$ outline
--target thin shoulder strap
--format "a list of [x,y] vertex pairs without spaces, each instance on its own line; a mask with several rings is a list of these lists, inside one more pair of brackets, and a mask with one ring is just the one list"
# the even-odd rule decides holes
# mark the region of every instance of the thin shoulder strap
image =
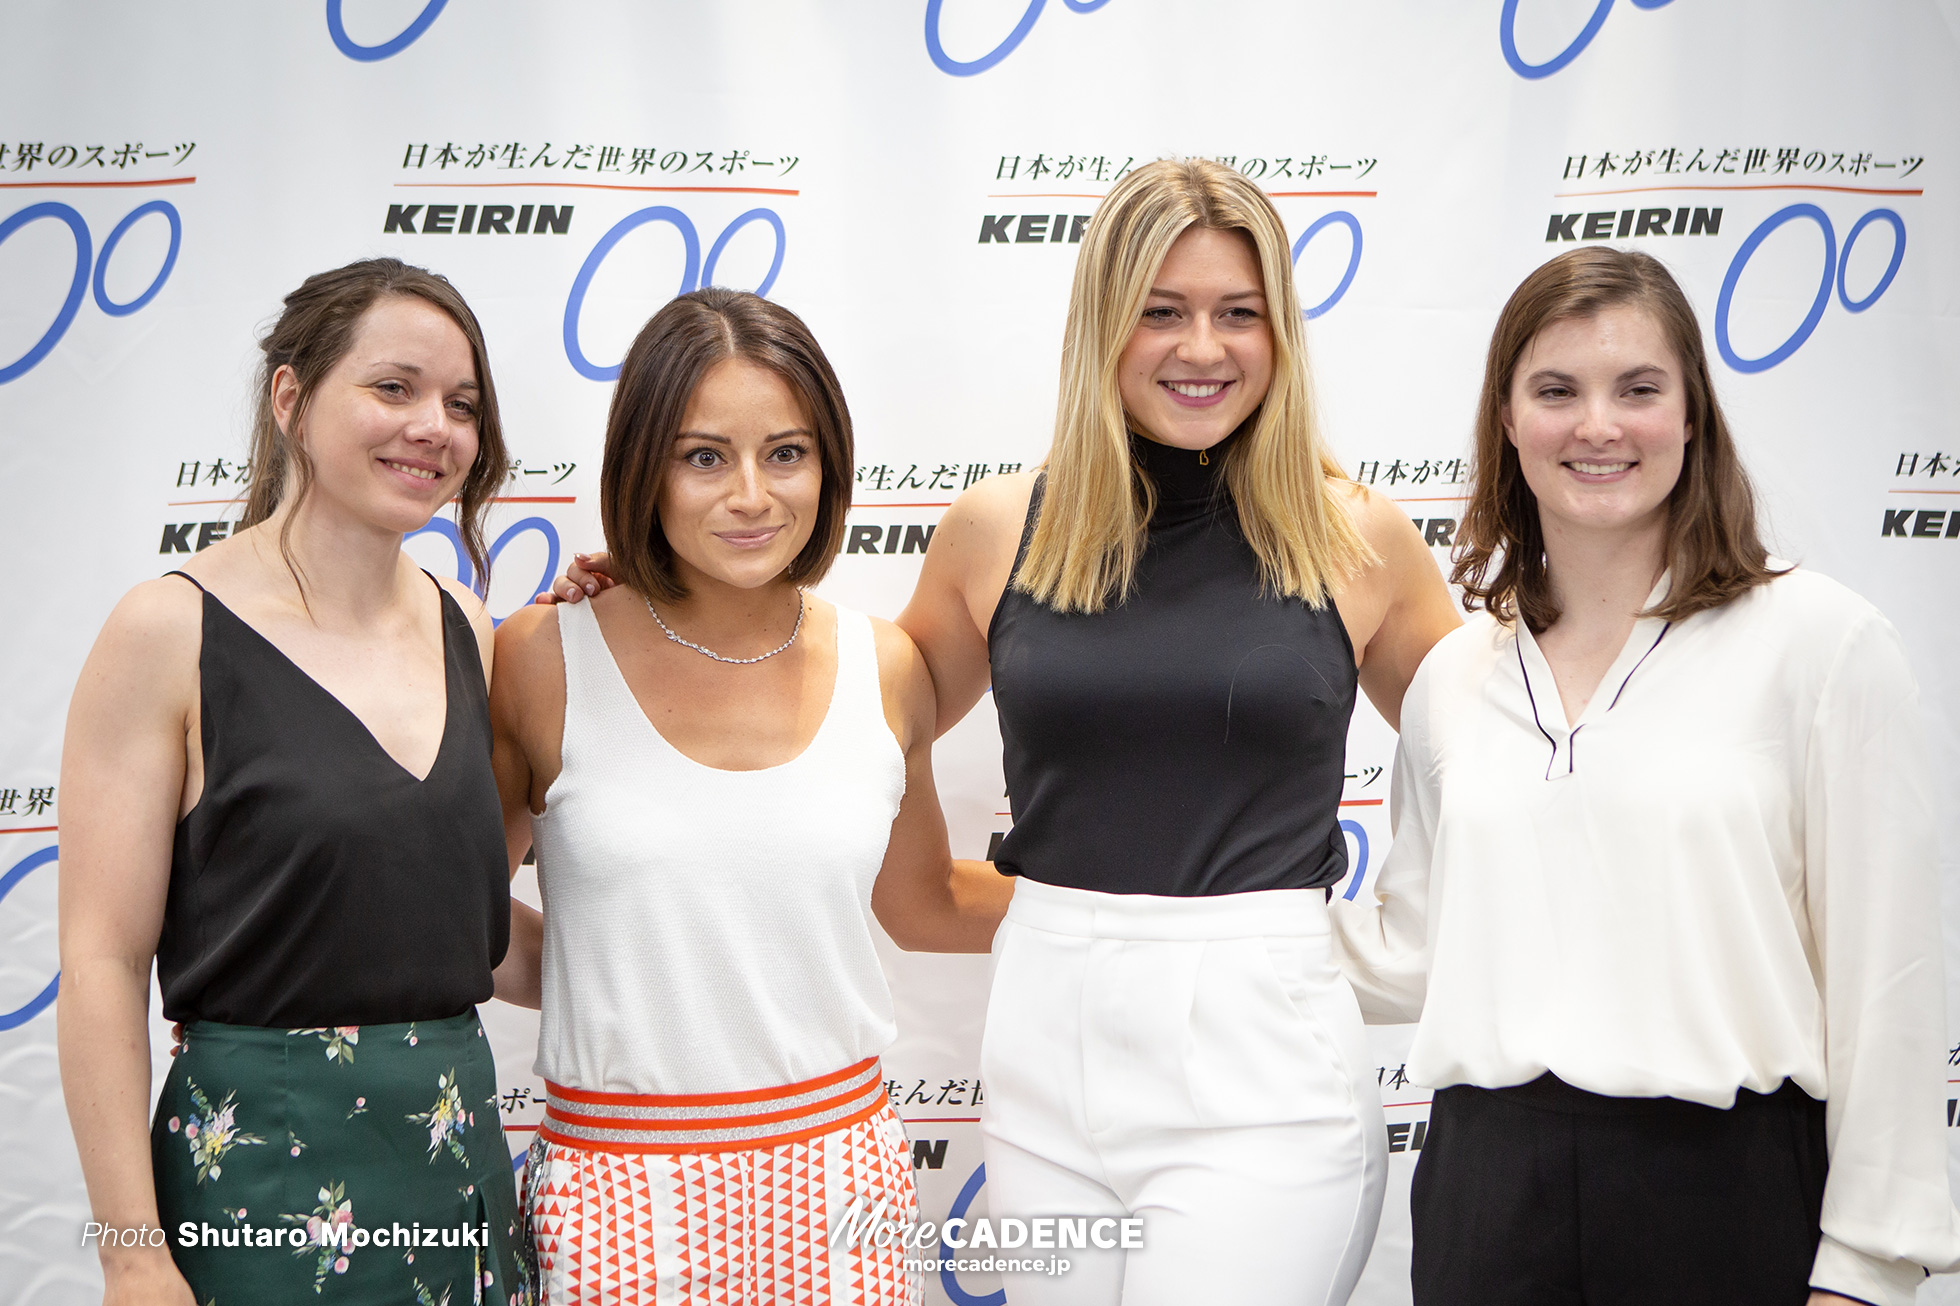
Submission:
[[164,575],[179,577],[189,582],[202,593],[208,594],[208,590],[187,573],[181,570],[171,570]]
[[1021,569],[1039,518],[1044,498],[1046,473],[1045,469],[1037,472],[1019,543],[1008,581],[1008,588],[1011,588]]
[[[566,717],[568,738],[574,717],[588,711],[595,695],[603,697],[607,689],[608,671],[624,690],[624,684],[611,659],[590,600],[581,603],[556,605],[566,689]],[[600,711],[614,705],[601,702]]]

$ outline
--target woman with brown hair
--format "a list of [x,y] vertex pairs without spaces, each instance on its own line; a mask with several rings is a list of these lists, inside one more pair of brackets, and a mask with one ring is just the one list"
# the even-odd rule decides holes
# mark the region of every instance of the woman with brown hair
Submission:
[[[454,499],[460,536],[483,574],[482,517],[507,468],[495,394],[479,323],[450,282],[388,258],[308,277],[263,340],[248,504],[240,529],[175,572],[132,589],[107,620],[74,690],[63,752],[61,1075],[96,1221],[121,1235],[102,1242],[107,1303],[322,1302],[332,1306],[502,1302],[523,1289],[514,1257],[515,1197],[497,1115],[495,1070],[474,1006],[490,997],[509,928],[486,691],[491,625],[475,594],[419,571],[400,543]],[[147,996],[153,958],[166,1018],[182,1023],[181,1042],[145,1138],[150,1085]]]
[[601,478],[601,514],[617,584],[586,605],[527,608],[500,627],[493,718],[511,866],[535,843],[543,914],[520,908],[498,996],[542,1008],[537,1072],[548,1082],[548,1108],[527,1166],[524,1204],[543,1303],[851,1301],[875,1306],[918,1301],[921,1284],[883,1224],[916,1218],[910,1157],[877,1060],[897,1031],[869,920],[873,909],[902,947],[984,952],[1006,904],[1007,886],[981,863],[952,864],[932,779],[934,697],[923,662],[903,631],[806,594],[837,554],[849,508],[853,460],[849,409],[823,352],[794,313],[748,293],[709,288],[671,301],[646,324],[626,356],[610,408]]
[[1907,1306],[1928,1271],[1960,1264],[1941,1115],[1944,1022],[1932,817],[1913,679],[1894,629],[1868,602],[1818,574],[1771,561],[1758,535],[1753,497],[1715,394],[1696,319],[1675,280],[1650,256],[1598,247],[1561,255],[1525,278],[1501,313],[1489,350],[1455,576],[1475,617],[1432,650],[1408,692],[1394,777],[1394,843],[1369,901],[1334,904],[1343,962],[1371,1018],[1421,1021],[1410,1057],[1411,1077],[1438,1090],[1412,1193],[1415,1301],[1421,1305],[1638,1301],[1783,1306],[1844,1300]]
[[[1326,448],[1314,410],[1286,233],[1268,198],[1237,171],[1192,159],[1147,164],[1113,186],[1086,232],[1070,297],[1054,443],[1042,473],[986,478],[956,500],[933,537],[914,598],[900,619],[931,668],[941,731],[963,717],[990,685],[1000,714],[1013,825],[996,858],[1016,889],[994,947],[994,977],[981,1053],[987,1206],[998,1217],[1142,1218],[1142,1246],[1070,1250],[1067,1275],[1008,1277],[1011,1303],[1345,1302],[1372,1247],[1386,1169],[1385,1132],[1355,1000],[1329,959],[1325,890],[1347,871],[1338,815],[1347,729],[1358,685],[1392,724],[1422,654],[1457,621],[1427,548],[1392,502],[1348,480]],[[582,570],[557,587],[560,598],[601,583]]]

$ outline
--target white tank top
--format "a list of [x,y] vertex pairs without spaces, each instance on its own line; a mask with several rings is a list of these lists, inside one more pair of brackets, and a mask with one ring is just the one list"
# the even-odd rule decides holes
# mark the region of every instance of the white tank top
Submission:
[[608,649],[589,603],[557,608],[567,678],[561,769],[532,825],[544,911],[541,1022],[536,1072],[557,1085],[650,1095],[747,1091],[815,1078],[881,1053],[896,1037],[893,1007],[871,936],[870,895],[905,787],[904,756],[885,719],[870,619],[836,609],[837,670],[831,703],[815,737],[795,760],[762,770],[726,771],[695,762],[670,745],[645,716]]

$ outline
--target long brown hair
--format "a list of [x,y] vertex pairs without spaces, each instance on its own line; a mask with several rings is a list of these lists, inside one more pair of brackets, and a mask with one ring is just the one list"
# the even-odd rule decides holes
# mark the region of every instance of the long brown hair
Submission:
[[[508,474],[508,457],[483,332],[471,309],[447,278],[392,258],[374,258],[310,276],[284,300],[284,310],[259,342],[262,356],[257,376],[257,402],[249,455],[250,491],[240,528],[265,522],[289,495],[296,510],[312,483],[312,463],[297,436],[319,385],[351,348],[359,323],[370,308],[390,297],[416,297],[429,303],[451,318],[470,344],[479,390],[476,400],[478,450],[458,496],[458,534],[475,570],[480,593],[488,586],[488,565],[483,523],[492,500]],[[281,431],[273,412],[272,380],[281,366],[292,368],[299,391],[289,431]],[[280,534],[281,551],[297,580],[299,574],[288,545],[294,516],[289,512]]]
[[1175,239],[1192,227],[1245,233],[1258,256],[1273,339],[1273,375],[1266,395],[1227,455],[1222,469],[1245,538],[1259,560],[1265,590],[1319,607],[1334,584],[1376,557],[1328,482],[1347,479],[1320,434],[1306,359],[1303,321],[1291,277],[1292,264],[1284,225],[1266,195],[1242,174],[1215,162],[1196,160],[1157,160],[1117,182],[1096,211],[1077,259],[1064,338],[1057,415],[1040,515],[1014,586],[1059,611],[1095,612],[1122,598],[1131,586],[1155,492],[1132,455],[1118,383],[1119,357],[1138,325],[1150,287]]
[[659,514],[660,494],[688,403],[706,372],[728,358],[741,358],[779,376],[798,398],[813,429],[821,473],[819,508],[811,537],[785,571],[793,584],[811,584],[822,578],[840,548],[851,503],[854,453],[851,417],[833,369],[805,323],[793,311],[746,291],[708,288],[677,297],[654,314],[634,340],[623,363],[610,406],[600,478],[600,517],[616,577],[645,596],[670,602],[686,597]]
[[1482,606],[1506,622],[1520,615],[1534,633],[1548,629],[1562,614],[1550,591],[1537,501],[1526,483],[1517,451],[1505,434],[1503,419],[1516,367],[1538,333],[1554,321],[1589,317],[1619,305],[1634,305],[1652,315],[1682,367],[1688,432],[1680,475],[1668,496],[1665,565],[1672,571],[1670,593],[1647,614],[1674,621],[1727,602],[1775,576],[1758,533],[1754,494],[1715,394],[1699,324],[1684,294],[1665,266],[1647,254],[1593,246],[1558,255],[1525,278],[1502,310],[1490,343],[1476,422],[1471,493],[1458,530],[1452,581],[1462,587],[1466,611]]

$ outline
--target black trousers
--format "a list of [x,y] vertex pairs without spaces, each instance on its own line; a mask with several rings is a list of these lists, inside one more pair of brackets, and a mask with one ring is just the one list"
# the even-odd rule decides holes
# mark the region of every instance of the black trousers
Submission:
[[1427,1306],[1804,1306],[1816,1247],[1827,1166],[1823,1105],[1787,1081],[1771,1095],[1742,1091],[1730,1111],[1673,1099],[1612,1098],[1581,1091],[1548,1074],[1526,1085],[1494,1090],[1457,1085],[1438,1091],[1412,1186],[1414,1304]]

